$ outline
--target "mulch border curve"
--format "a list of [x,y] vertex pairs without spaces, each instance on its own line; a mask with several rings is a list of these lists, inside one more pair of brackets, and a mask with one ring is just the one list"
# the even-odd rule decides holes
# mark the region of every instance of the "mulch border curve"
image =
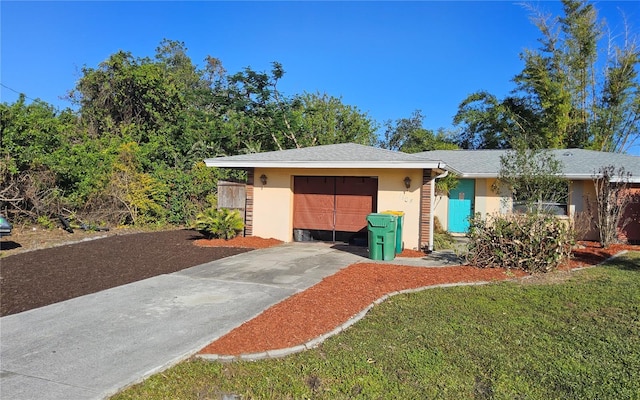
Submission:
[[[395,295],[420,292],[431,289],[440,288],[464,286],[478,286],[498,282],[515,282],[522,279],[529,279],[533,275],[528,275],[523,277],[507,279],[499,281],[485,281],[469,282],[449,283],[439,284],[401,290],[388,293],[375,300],[369,305],[329,332],[321,335],[302,344],[286,348],[267,350],[263,352],[251,353],[245,353],[237,355],[211,354],[205,354],[199,353],[202,349],[195,354],[195,357],[204,360],[214,362],[256,361],[266,359],[282,358],[287,356],[316,348],[326,340],[341,333],[365,317],[372,308],[380,304]],[[596,264],[586,265],[567,270],[571,272],[579,271],[603,265],[611,260],[626,254],[629,250],[623,250]],[[215,338],[211,343],[220,338]],[[252,318],[244,322],[249,322]]]
[[[196,357],[210,361],[220,361],[224,362],[241,361],[255,361],[263,359],[280,358],[307,350],[315,349],[326,340],[341,333],[354,324],[364,318],[369,311],[374,307],[382,303],[393,296],[402,294],[413,293],[431,289],[461,286],[470,286],[483,285],[498,282],[496,281],[479,281],[475,282],[467,282],[439,284],[401,290],[388,293],[375,300],[369,305],[329,332],[321,335],[302,344],[286,348],[268,350],[263,352],[253,353],[245,353],[238,355],[204,354],[196,354]],[[499,281],[499,282],[514,281],[518,278]]]

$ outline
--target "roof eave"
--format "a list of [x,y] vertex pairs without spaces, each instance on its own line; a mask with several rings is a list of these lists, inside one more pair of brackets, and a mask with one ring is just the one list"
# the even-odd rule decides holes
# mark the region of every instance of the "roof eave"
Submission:
[[320,168],[373,169],[433,169],[444,168],[445,163],[440,162],[408,161],[400,161],[396,162],[386,161],[280,161],[276,162],[272,161],[251,161],[204,159],[206,167],[235,168],[298,168],[311,169]]
[[[452,168],[448,166],[447,169],[457,174],[459,178],[475,179],[486,178],[498,178],[498,174],[494,173],[479,173],[457,172]],[[593,180],[595,176],[592,174],[565,174],[561,176],[568,180]],[[640,177],[632,176],[628,179],[628,183],[640,183]],[[619,182],[621,179],[612,179],[612,182]]]
[[497,178],[498,176],[497,174],[493,173],[478,173],[458,172],[454,171],[456,170],[450,169],[453,172],[460,178],[476,179],[477,178]]

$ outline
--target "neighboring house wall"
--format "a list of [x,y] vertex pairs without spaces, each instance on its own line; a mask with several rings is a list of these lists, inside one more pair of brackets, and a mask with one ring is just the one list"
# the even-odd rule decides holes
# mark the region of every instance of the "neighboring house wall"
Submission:
[[631,185],[632,202],[627,207],[624,217],[630,220],[622,234],[630,243],[640,244],[640,184]]
[[[293,241],[293,176],[362,176],[378,178],[377,211],[391,210],[404,212],[403,239],[405,248],[412,249],[418,249],[420,245],[419,241],[420,229],[420,213],[422,170],[388,169],[291,169],[269,168],[255,168],[254,174],[252,235],[278,239],[287,242]],[[403,179],[408,176],[411,180],[411,187],[407,190],[404,186]],[[262,174],[267,175],[267,184],[263,186],[259,179]]]

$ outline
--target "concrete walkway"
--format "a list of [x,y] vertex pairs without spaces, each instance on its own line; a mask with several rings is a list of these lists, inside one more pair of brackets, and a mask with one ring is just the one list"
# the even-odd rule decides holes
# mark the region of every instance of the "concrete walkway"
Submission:
[[[370,262],[362,252],[349,251],[349,247],[319,243],[291,243],[267,249],[257,250],[212,262],[167,275],[163,275],[33,310],[0,318],[0,399],[102,399],[133,383],[137,382],[194,354],[204,346],[270,307],[295,293],[308,288],[341,269],[356,262]],[[450,261],[427,258],[418,260],[402,259],[393,263],[421,265],[443,265]]]

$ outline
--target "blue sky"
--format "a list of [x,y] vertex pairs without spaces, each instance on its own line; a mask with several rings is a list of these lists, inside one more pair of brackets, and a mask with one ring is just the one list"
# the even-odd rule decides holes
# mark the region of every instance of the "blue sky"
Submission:
[[[1,102],[14,102],[18,96],[13,90],[24,93],[30,98],[39,98],[60,108],[71,105],[60,97],[73,88],[83,66],[95,67],[118,50],[130,51],[136,57],[152,56],[163,38],[185,42],[192,61],[200,66],[207,55],[219,58],[228,72],[236,72],[247,66],[259,71],[269,71],[272,61],[280,61],[286,72],[278,88],[288,96],[304,92],[319,92],[342,98],[343,103],[357,107],[381,124],[385,121],[408,117],[417,109],[422,111],[427,129],[450,128],[459,103],[470,93],[483,89],[503,98],[513,87],[511,80],[523,67],[518,55],[526,48],[537,48],[539,33],[529,21],[529,13],[516,1],[320,2],[222,2],[214,1],[170,2],[132,1],[44,2],[2,0],[1,5]],[[622,11],[637,33],[640,28],[640,1],[600,1],[595,4],[615,34],[622,34]],[[559,13],[561,6],[558,1],[537,1],[530,3],[553,13]],[[631,152],[640,155],[640,142]]]

